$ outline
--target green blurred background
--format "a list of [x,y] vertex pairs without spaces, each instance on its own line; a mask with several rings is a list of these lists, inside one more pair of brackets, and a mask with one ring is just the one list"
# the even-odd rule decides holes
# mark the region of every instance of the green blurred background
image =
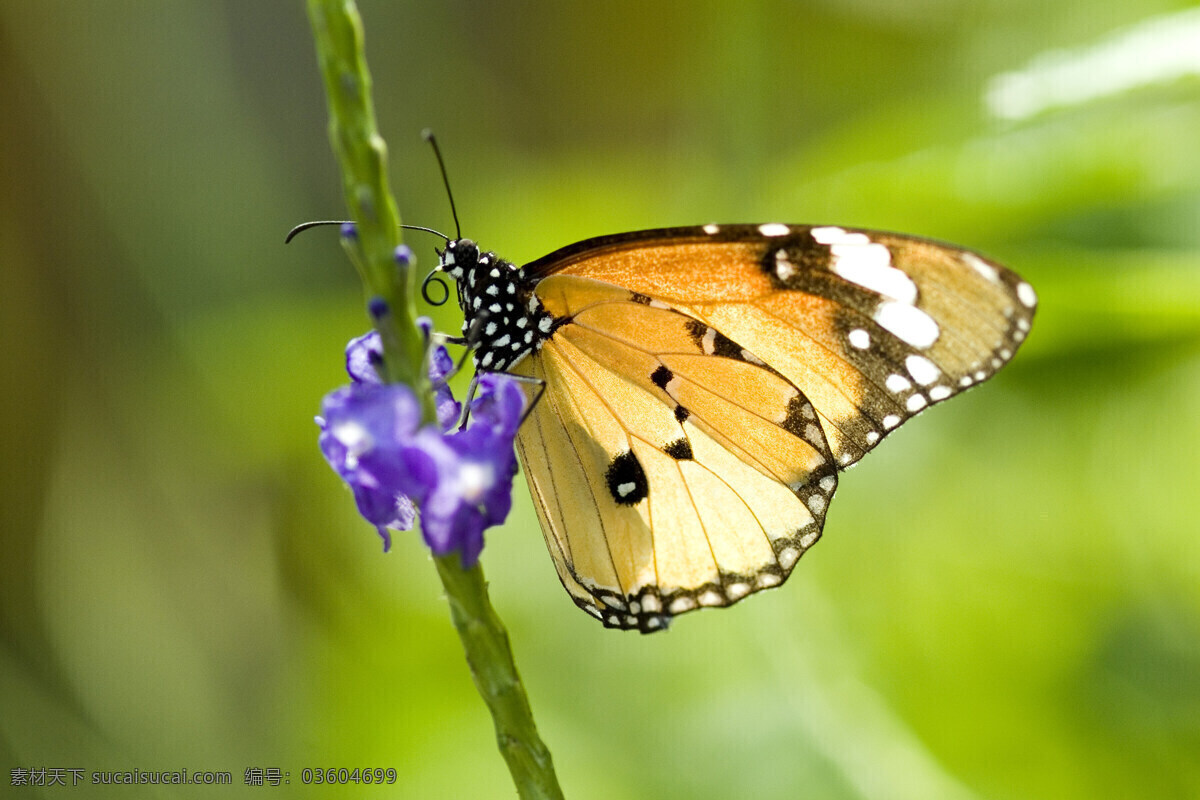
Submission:
[[[441,137],[466,234],[520,262],[589,235],[715,221],[822,222],[906,231],[971,245],[1012,266],[1036,286],[1043,302],[1027,347],[994,381],[907,426],[843,479],[821,543],[785,586],[728,610],[684,616],[665,636],[608,632],[575,608],[558,584],[523,486],[509,525],[492,533],[482,562],[568,798],[1057,798],[1200,797],[1200,10],[1164,0],[983,0],[687,2],[379,2],[362,3],[381,128],[391,147],[392,180],[406,222],[452,228],[436,165],[418,131],[431,125]],[[318,452],[313,417],[323,392],[343,382],[342,345],[367,327],[359,284],[332,231],[312,231],[285,248],[282,235],[296,222],[345,215],[310,33],[301,2],[75,2],[0,4],[0,330],[3,336],[0,633],[0,795],[38,796],[9,786],[12,767],[229,770],[239,786],[247,766],[290,770],[292,788],[242,793],[321,797],[514,797],[430,563],[416,534],[400,535],[388,556]],[[302,789],[303,767],[395,767],[395,786]],[[217,796],[212,786],[144,792],[144,796]],[[428,268],[435,238],[407,237]],[[48,796],[134,796],[80,787]]]

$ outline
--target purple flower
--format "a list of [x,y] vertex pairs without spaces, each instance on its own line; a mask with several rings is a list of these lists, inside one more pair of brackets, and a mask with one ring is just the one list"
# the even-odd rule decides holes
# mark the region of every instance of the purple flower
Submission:
[[318,442],[323,454],[331,466],[352,489],[360,514],[375,526],[383,540],[385,552],[390,546],[389,528],[403,530],[411,529],[415,516],[411,495],[400,487],[406,483],[404,471],[397,457],[398,450],[413,439],[420,421],[420,407],[413,393],[406,386],[365,383],[357,383],[335,390],[323,399],[321,416],[315,419],[321,430]]
[[346,361],[346,369],[352,380],[356,383],[365,383],[378,384],[382,382],[379,376],[378,367],[383,361],[383,352],[379,332],[372,330],[367,333],[350,341],[345,349]]
[[[447,433],[432,425],[420,426],[420,406],[411,390],[400,384],[381,384],[374,366],[382,356],[377,335],[369,334],[352,341],[347,349],[347,368],[356,383],[327,394],[322,406],[319,443],[325,458],[353,491],[360,514],[375,526],[388,549],[390,541],[389,529],[410,530],[419,507],[424,539],[437,556],[458,550],[466,567],[478,560],[485,528],[502,523],[511,509],[512,480],[518,470],[512,443],[527,404],[520,384],[505,374],[488,374],[480,377],[467,428]],[[430,354],[430,377],[436,390],[439,422],[446,428],[459,418],[460,407],[444,381],[455,365],[441,346]]]
[[484,529],[502,523],[511,509],[512,481],[518,470],[512,443],[525,408],[525,396],[518,383],[507,375],[489,373],[480,379],[477,395],[471,405],[471,421],[467,428],[441,437],[439,441],[423,432],[417,436],[423,451],[436,465],[439,479],[421,508],[422,528],[426,541],[436,553],[446,549],[461,549],[464,566],[473,566],[482,548]]
[[434,390],[436,410],[439,422],[444,430],[449,430],[457,423],[461,415],[461,405],[454,397],[446,382],[448,378],[455,370],[455,365],[444,346],[439,346],[430,351],[428,373]]
[[[428,372],[435,394],[435,402],[438,419],[443,428],[447,430],[455,424],[461,415],[461,406],[451,392],[446,382],[454,371],[455,365],[444,346],[437,346],[430,351]],[[346,347],[346,370],[355,383],[381,383],[378,368],[384,358],[380,337],[377,331],[373,330],[352,340]]]

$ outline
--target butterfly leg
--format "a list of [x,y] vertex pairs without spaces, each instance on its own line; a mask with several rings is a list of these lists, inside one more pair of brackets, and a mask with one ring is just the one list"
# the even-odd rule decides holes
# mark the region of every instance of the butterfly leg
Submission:
[[[534,396],[527,406],[519,422],[518,427],[524,423],[544,394],[546,383],[543,379],[534,377],[511,373],[498,373],[507,375],[513,380],[523,384],[535,386],[536,390]],[[479,377],[478,373],[473,377],[467,392],[464,403],[464,412],[459,427],[461,429],[466,427],[469,416],[471,402],[478,387]]]

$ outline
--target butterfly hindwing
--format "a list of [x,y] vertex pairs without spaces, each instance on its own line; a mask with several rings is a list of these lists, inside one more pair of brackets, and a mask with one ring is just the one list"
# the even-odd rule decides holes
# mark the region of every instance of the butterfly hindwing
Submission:
[[803,551],[818,539],[827,504],[836,486],[836,469],[813,406],[791,382],[739,345],[701,321],[648,296],[582,277],[554,276],[540,282],[536,291],[549,312],[563,322],[538,352],[517,366],[516,371],[545,382],[545,393],[518,436],[518,445],[548,544],[562,580],[576,602],[611,626],[652,630],[665,626],[670,616],[701,606],[727,605],[756,590],[781,583]]
[[1037,299],[1031,287],[1014,273],[971,252],[915,237],[835,227],[770,224],[663,229],[596,238],[570,246],[526,266],[531,275],[578,275],[610,283],[672,305],[749,348],[798,387],[814,403],[838,465],[851,465],[896,427],[919,411],[993,375],[1013,354],[1029,331]]

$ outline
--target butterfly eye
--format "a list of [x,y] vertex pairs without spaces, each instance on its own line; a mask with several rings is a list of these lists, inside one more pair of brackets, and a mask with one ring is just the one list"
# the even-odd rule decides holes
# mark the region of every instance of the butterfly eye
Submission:
[[472,240],[463,238],[451,243],[448,250],[453,251],[455,258],[455,262],[459,264],[469,264],[473,263],[478,259],[479,253],[478,247]]

